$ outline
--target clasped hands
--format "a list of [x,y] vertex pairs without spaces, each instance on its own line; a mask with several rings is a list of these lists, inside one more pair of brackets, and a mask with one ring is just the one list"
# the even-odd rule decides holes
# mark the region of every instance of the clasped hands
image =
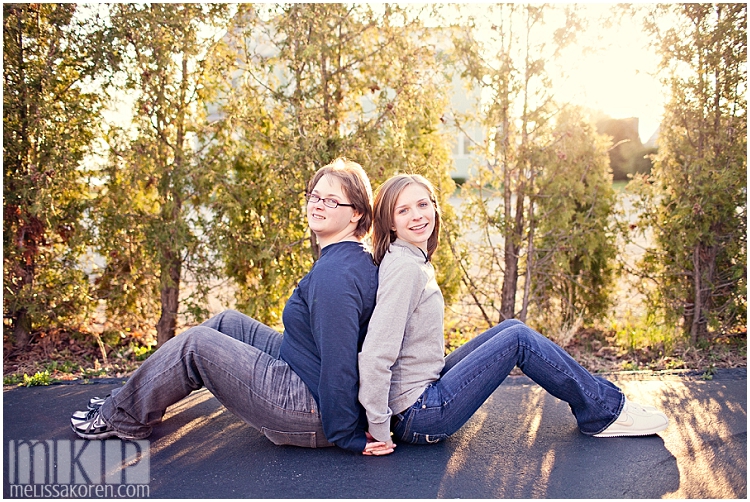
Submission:
[[396,446],[392,441],[383,442],[375,440],[375,438],[368,432],[366,432],[367,442],[365,449],[362,453],[369,456],[380,456],[389,454],[393,452]]

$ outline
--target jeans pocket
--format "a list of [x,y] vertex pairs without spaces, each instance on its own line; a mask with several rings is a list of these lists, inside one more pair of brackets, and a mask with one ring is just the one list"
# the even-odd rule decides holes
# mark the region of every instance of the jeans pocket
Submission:
[[421,399],[411,408],[407,409],[404,413],[396,415],[392,421],[392,429],[394,436],[399,440],[411,444],[419,444],[423,445],[439,443],[448,438],[449,434],[427,434],[416,432],[412,429],[415,414],[417,409],[421,408],[422,403]]
[[261,431],[270,441],[276,445],[289,445],[310,448],[316,448],[316,432],[286,432],[278,431],[262,427]]
[[412,444],[419,444],[423,445],[439,443],[450,437],[446,434],[424,434],[413,432],[411,436],[407,441]]

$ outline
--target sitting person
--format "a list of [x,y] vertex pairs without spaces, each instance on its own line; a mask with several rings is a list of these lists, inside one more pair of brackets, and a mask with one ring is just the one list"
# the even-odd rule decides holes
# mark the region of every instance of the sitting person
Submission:
[[114,436],[127,439],[145,439],[162,419],[167,407],[205,386],[227,409],[264,434],[274,443],[311,447],[337,446],[351,451],[372,454],[387,453],[391,450],[382,443],[367,439],[365,414],[357,400],[358,379],[357,356],[374,307],[377,285],[377,268],[361,240],[369,233],[372,219],[372,193],[367,175],[359,164],[338,159],[318,171],[308,185],[307,202],[307,220],[321,247],[320,257],[306,276],[299,281],[283,312],[284,335],[241,313],[226,311],[168,341],[141,365],[123,386],[104,399],[91,398],[87,411],[76,412],[70,421],[76,435],[86,439],[103,439]]
[[385,182],[376,195],[374,210],[373,243],[375,261],[379,264],[379,285],[376,304],[359,358],[360,383],[359,398],[367,413],[368,431],[375,440],[393,446],[391,432],[397,440],[417,444],[437,443],[456,432],[498,387],[516,366],[552,395],[568,403],[582,433],[598,437],[654,435],[668,427],[668,417],[652,407],[641,406],[627,400],[619,388],[602,377],[592,375],[556,344],[517,320],[507,320],[474,338],[444,358],[443,319],[444,302],[430,260],[438,245],[440,214],[432,185],[420,175],[398,175]]

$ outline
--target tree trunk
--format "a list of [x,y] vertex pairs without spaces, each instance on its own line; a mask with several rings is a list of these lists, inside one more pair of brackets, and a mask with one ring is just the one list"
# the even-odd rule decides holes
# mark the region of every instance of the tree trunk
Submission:
[[506,239],[505,254],[505,265],[502,289],[501,294],[501,302],[500,321],[513,318],[514,314],[515,297],[518,277],[518,265],[517,246],[507,243],[511,238]]
[[26,309],[23,308],[16,312],[13,321],[13,335],[15,348],[20,349],[26,346],[30,342],[31,324],[31,320]]
[[[165,197],[166,200],[172,199],[171,204],[165,204],[162,209],[162,222],[169,228],[167,238],[160,244],[163,246],[160,261],[160,271],[161,315],[157,325],[157,347],[161,347],[166,342],[175,336],[176,319],[179,308],[179,297],[182,261],[177,228],[182,205],[180,195],[173,190],[169,196]],[[178,156],[177,161],[181,161],[181,157]]]
[[181,270],[181,264],[179,260],[171,258],[162,265],[161,296],[161,315],[157,325],[157,347],[161,347],[166,342],[175,336],[176,320],[179,304],[179,294]]
[[316,236],[312,231],[310,234],[310,240],[311,250],[312,256],[314,261],[317,261],[320,256],[320,246]]
[[[29,137],[29,101],[27,85],[23,85],[20,90],[21,94],[20,121],[21,129],[20,140],[24,147],[25,156],[18,167],[28,173],[29,158],[32,152]],[[31,320],[26,308],[22,308],[11,314],[13,326],[13,335],[15,348],[24,348],[30,340]],[[35,255],[25,243],[25,239],[28,235],[24,229],[19,240],[24,248],[22,254],[26,259],[18,265],[22,272],[22,278],[20,286],[13,286],[15,297],[23,287],[31,283],[33,276],[33,266],[29,270],[29,263],[33,263]],[[18,49],[18,68],[21,82],[25,82],[25,67],[24,56],[25,50],[23,32],[23,15],[19,13],[17,17]],[[17,217],[16,222],[23,230],[24,222],[22,217]]]
[[702,310],[701,291],[701,274],[700,251],[700,244],[697,244],[693,251],[693,286],[694,290],[693,299],[693,313],[690,331],[690,338],[692,346],[696,345],[700,333],[700,322]]
[[704,312],[711,312],[713,307],[712,296],[714,290],[716,263],[716,256],[718,252],[718,246],[705,246],[699,243],[693,248],[693,314],[690,323],[690,341],[694,345],[708,334],[708,320]]
[[514,318],[515,301],[518,278],[519,244],[523,227],[523,195],[522,190],[519,190],[517,197],[515,218],[511,234],[506,234],[505,241],[504,266],[505,264],[501,298],[501,302],[500,321]]
[[[27,224],[22,217],[15,220],[21,227],[18,240],[22,251],[21,260],[16,269],[15,281],[9,281],[12,283],[9,287],[13,297],[17,297],[24,288],[31,288],[34,282],[36,257],[38,253],[39,243],[43,241],[44,231],[41,222],[33,216],[28,215],[31,224]],[[16,349],[24,348],[29,342],[32,329],[32,320],[26,307],[22,307],[9,315],[12,320],[14,345]]]
[[519,316],[519,320],[525,323],[526,321],[531,288],[535,262],[534,259],[535,258],[534,239],[536,227],[536,221],[534,217],[534,205],[531,201],[529,211],[529,220],[528,247],[526,268],[522,306]]

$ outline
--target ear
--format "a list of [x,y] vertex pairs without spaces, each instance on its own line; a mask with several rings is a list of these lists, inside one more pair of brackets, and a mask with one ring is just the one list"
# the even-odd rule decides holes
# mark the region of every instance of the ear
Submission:
[[353,215],[350,220],[351,223],[357,223],[362,217],[363,215],[364,214],[354,210]]

